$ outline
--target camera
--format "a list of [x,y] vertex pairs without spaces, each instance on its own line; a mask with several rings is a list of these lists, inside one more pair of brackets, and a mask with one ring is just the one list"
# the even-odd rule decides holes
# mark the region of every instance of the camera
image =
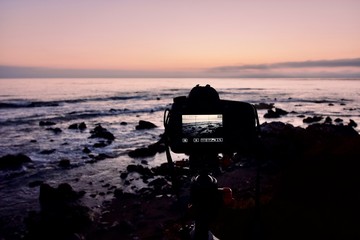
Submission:
[[165,130],[169,146],[173,152],[178,153],[192,154],[197,153],[217,153],[236,152],[254,142],[258,136],[259,122],[256,109],[251,103],[220,99],[218,92],[209,85],[203,86],[196,85],[190,92],[188,96],[174,97],[171,109],[166,112],[164,116]]

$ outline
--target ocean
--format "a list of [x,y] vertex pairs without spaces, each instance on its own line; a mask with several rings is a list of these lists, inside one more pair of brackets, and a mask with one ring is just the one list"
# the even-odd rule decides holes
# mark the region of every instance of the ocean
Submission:
[[[30,211],[39,209],[38,198],[40,188],[28,186],[37,181],[45,182],[55,186],[64,182],[70,183],[74,189],[87,191],[82,201],[94,210],[101,209],[102,202],[111,200],[113,195],[108,192],[108,187],[113,186],[130,192],[137,190],[124,185],[119,173],[125,170],[128,164],[144,164],[144,159],[150,167],[166,162],[165,154],[158,154],[152,157],[136,159],[128,157],[128,151],[155,143],[164,131],[163,120],[164,111],[171,106],[174,97],[187,95],[196,84],[204,85],[209,84],[217,90],[221,99],[248,102],[254,104],[266,103],[290,112],[288,114],[274,119],[264,118],[267,109],[258,109],[260,124],[266,122],[279,121],[306,128],[308,124],[303,122],[305,117],[322,116],[322,123],[327,116],[337,120],[337,124],[347,124],[352,120],[360,125],[360,79],[205,79],[183,79],[179,78],[169,79],[123,79],[0,79],[0,156],[23,153],[31,158],[33,164],[14,170],[0,170],[0,225],[17,224]],[[91,130],[100,124],[115,136],[115,140],[109,144],[98,147],[99,139],[91,138]],[[156,124],[156,128],[145,130],[135,130],[136,126],[141,119]],[[84,148],[89,149],[94,156],[105,154],[110,157],[94,163],[88,153],[83,152]],[[69,129],[69,125],[83,123],[87,124],[85,130]],[[72,167],[65,169],[59,166],[59,160],[68,159]],[[174,161],[187,157],[180,154],[173,154]],[[41,121],[55,123],[51,126],[40,126]],[[355,129],[360,133],[360,126]],[[140,181],[138,187],[142,186]]]

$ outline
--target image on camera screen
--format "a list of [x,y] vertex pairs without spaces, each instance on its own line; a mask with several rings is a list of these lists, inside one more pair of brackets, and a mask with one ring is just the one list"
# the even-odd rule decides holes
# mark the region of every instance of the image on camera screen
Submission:
[[182,132],[183,136],[182,141],[183,143],[192,142],[196,143],[199,142],[223,142],[223,133],[222,135],[223,127],[223,118],[221,114],[209,114],[207,115],[182,115]]

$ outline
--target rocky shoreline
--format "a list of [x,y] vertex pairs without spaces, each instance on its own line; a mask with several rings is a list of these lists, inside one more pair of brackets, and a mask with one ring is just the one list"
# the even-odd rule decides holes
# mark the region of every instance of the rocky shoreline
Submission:
[[[228,187],[232,188],[233,198],[230,204],[222,206],[212,223],[212,231],[221,239],[297,239],[312,238],[325,239],[330,238],[353,239],[360,238],[360,231],[357,225],[358,221],[360,196],[358,189],[360,178],[357,167],[360,156],[360,137],[355,128],[355,123],[344,124],[334,124],[329,120],[322,123],[312,123],[306,128],[297,127],[280,122],[266,122],[261,125],[261,140],[256,149],[226,158],[219,158],[219,170],[213,173],[217,180],[219,188]],[[96,214],[79,201],[87,195],[84,191],[74,189],[67,183],[51,186],[44,182],[34,183],[34,187],[40,187],[39,203],[41,208],[39,212],[31,211],[25,220],[27,230],[2,233],[1,239],[83,239],[90,240],[101,239],[106,240],[117,239],[187,239],[193,220],[192,210],[188,208],[191,176],[188,159],[175,162],[178,190],[175,194],[167,163],[151,168],[144,163],[129,166],[119,176],[130,189],[137,181],[146,185],[133,193],[128,193],[118,188],[110,189],[115,199],[104,204],[100,214]],[[161,140],[148,146],[129,152],[129,157],[138,158],[152,156],[165,150],[164,144]],[[9,161],[9,155],[1,158],[1,168],[12,168],[32,161],[25,156],[19,155],[16,161]],[[114,137],[100,126],[92,131],[93,136],[106,139],[108,145]],[[67,167],[68,162],[61,162],[62,167]],[[268,114],[273,114],[285,112],[279,110]]]

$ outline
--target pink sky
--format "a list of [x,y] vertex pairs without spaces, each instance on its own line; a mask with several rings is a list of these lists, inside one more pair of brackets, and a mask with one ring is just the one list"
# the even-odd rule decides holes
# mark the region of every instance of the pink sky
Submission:
[[[224,76],[254,74],[272,74],[304,72],[305,67],[289,68],[279,67],[273,68],[273,64],[284,63],[324,61],[355,60],[354,64],[336,66],[318,65],[309,69],[308,73],[343,73],[360,74],[360,1],[356,0],[292,0],[212,1],[208,0],[194,1],[109,0],[105,1],[42,0],[0,0],[0,65],[3,72],[9,67],[30,67],[63,70],[72,69],[112,71],[131,73],[157,74],[205,76]],[[243,67],[256,65],[268,65],[265,69]],[[228,68],[241,65],[242,68]]]

